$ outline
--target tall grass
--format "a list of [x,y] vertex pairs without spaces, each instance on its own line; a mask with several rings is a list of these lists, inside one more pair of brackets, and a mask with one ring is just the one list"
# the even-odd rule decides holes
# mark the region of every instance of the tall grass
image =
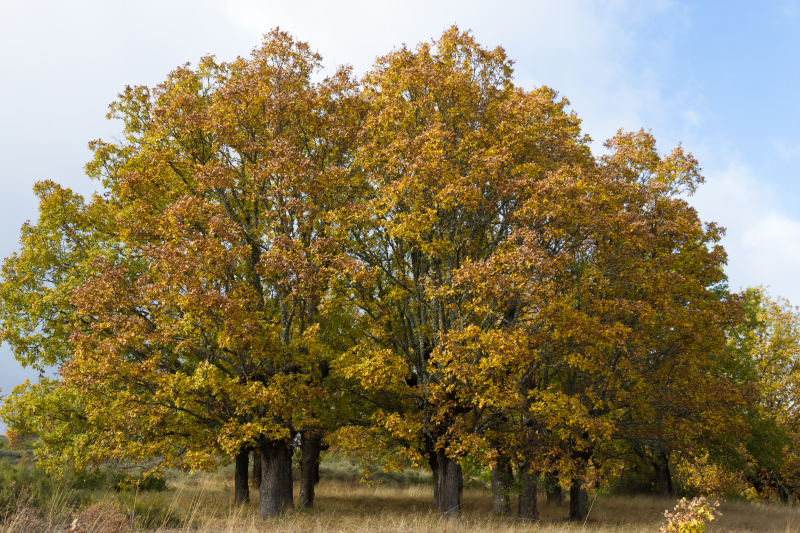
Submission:
[[[370,486],[352,479],[353,469],[335,462],[322,469],[324,480],[318,485],[315,508],[290,512],[282,518],[264,521],[258,519],[258,491],[251,491],[251,503],[234,507],[232,500],[232,471],[228,468],[215,473],[169,473],[167,491],[159,493],[136,491],[119,492],[111,490],[78,491],[53,484],[46,499],[34,500],[23,493],[1,519],[0,533],[66,532],[73,523],[86,533],[128,533],[135,531],[154,533],[260,533],[265,532],[300,533],[346,532],[359,533],[375,532],[516,533],[528,532],[555,533],[582,532],[611,533],[655,533],[664,522],[663,511],[674,507],[675,500],[646,496],[599,495],[594,499],[588,521],[584,525],[567,522],[567,506],[548,506],[540,499],[540,521],[533,523],[493,516],[490,491],[476,486],[465,488],[463,511],[459,520],[442,521],[431,505],[432,490],[423,473],[414,474],[404,484],[401,477],[379,479]],[[737,501],[721,503],[722,516],[708,526],[708,532],[800,533],[800,507],[769,503]]]

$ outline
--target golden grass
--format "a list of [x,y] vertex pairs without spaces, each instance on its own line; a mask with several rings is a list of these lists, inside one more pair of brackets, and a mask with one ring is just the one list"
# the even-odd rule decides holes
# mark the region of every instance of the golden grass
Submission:
[[[592,507],[587,524],[577,524],[567,521],[568,506],[548,506],[540,500],[540,521],[526,524],[513,518],[496,517],[492,513],[491,495],[488,491],[475,489],[465,491],[462,515],[459,520],[442,520],[430,504],[432,493],[430,487],[419,485],[407,486],[367,485],[323,480],[319,485],[314,509],[294,511],[279,519],[260,521],[257,516],[257,493],[253,492],[253,502],[237,509],[231,505],[230,486],[211,475],[200,474],[176,480],[171,485],[175,487],[173,503],[183,509],[192,509],[187,515],[200,533],[222,532],[229,533],[279,532],[294,533],[351,532],[355,533],[430,532],[520,533],[530,531],[546,533],[589,532],[603,533],[655,533],[663,523],[663,510],[674,507],[676,500],[642,496],[602,496],[590,501]],[[723,515],[709,525],[708,532],[800,533],[800,508],[772,503],[724,502],[721,506]],[[184,528],[164,531],[188,531]]]
[[[457,520],[442,520],[430,504],[432,489],[426,485],[368,485],[336,480],[323,480],[318,486],[315,508],[290,512],[282,518],[262,521],[257,518],[257,490],[250,493],[254,501],[244,506],[232,506],[232,476],[221,473],[195,473],[171,478],[168,492],[131,494],[97,493],[96,500],[116,501],[123,514],[155,511],[147,529],[126,527],[118,532],[137,530],[153,533],[259,533],[270,532],[293,533],[387,533],[391,532],[498,533],[542,532],[547,533],[589,532],[598,533],[655,533],[664,522],[662,512],[675,506],[675,500],[643,496],[601,496],[590,500],[591,510],[587,524],[577,524],[567,521],[568,506],[548,506],[540,500],[541,519],[533,524],[492,515],[491,494],[483,489],[465,489],[462,517]],[[708,532],[800,533],[800,507],[742,501],[721,503],[722,516],[708,526]],[[64,531],[63,527],[75,514],[32,518],[28,510],[28,514],[0,525],[0,533],[20,533],[24,531]]]

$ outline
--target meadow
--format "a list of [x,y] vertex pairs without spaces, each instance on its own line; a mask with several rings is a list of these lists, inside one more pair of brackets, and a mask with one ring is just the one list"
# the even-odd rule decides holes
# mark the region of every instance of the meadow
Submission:
[[[233,506],[233,470],[231,465],[214,472],[183,473],[175,471],[165,472],[165,490],[115,490],[92,478],[94,485],[80,476],[57,480],[32,467],[24,452],[0,450],[0,493],[3,497],[0,533],[66,532],[105,533],[142,532],[253,533],[260,532],[315,533],[464,532],[487,533],[535,532],[548,533],[588,532],[605,533],[655,533],[664,523],[663,510],[674,508],[675,500],[645,495],[627,496],[598,493],[590,496],[591,511],[586,523],[567,522],[567,504],[549,506],[543,496],[539,501],[540,521],[528,522],[493,515],[490,489],[474,477],[464,490],[462,514],[458,520],[443,520],[431,505],[432,491],[429,473],[422,470],[409,470],[401,474],[374,472],[369,483],[360,482],[362,466],[350,457],[327,454],[321,465],[321,476],[314,509],[293,511],[280,518],[264,521],[257,518],[258,498],[257,489],[251,489],[251,502],[242,506]],[[708,525],[708,532],[736,532],[783,533],[800,532],[800,507],[773,502],[723,501],[719,507],[723,515]]]

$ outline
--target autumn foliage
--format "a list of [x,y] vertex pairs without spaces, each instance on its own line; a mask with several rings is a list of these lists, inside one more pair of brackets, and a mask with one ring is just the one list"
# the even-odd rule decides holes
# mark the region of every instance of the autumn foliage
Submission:
[[[176,69],[156,88],[127,87],[108,113],[125,124],[121,140],[92,142],[87,173],[102,182],[103,193],[87,200],[49,181],[36,185],[41,218],[22,230],[21,251],[5,260],[0,293],[2,336],[25,365],[59,368],[59,377],[17,387],[1,408],[13,435],[37,434],[43,443],[39,459],[51,469],[90,468],[109,460],[141,462],[158,458],[158,468],[209,469],[235,458],[237,501],[249,499],[247,464],[253,450],[261,460],[260,516],[275,516],[293,506],[291,456],[302,449],[300,506],[313,505],[315,465],[325,442],[353,448],[366,442],[395,462],[425,463],[434,471],[436,503],[443,517],[459,513],[462,463],[468,458],[491,467],[498,513],[510,513],[509,492],[515,486],[521,518],[537,519],[537,487],[570,490],[570,517],[586,518],[586,488],[621,457],[636,457],[654,467],[661,492],[671,493],[670,456],[707,457],[750,476],[760,491],[782,486],[786,497],[800,486],[800,458],[782,453],[796,441],[797,314],[759,291],[733,295],[726,289],[721,227],[701,221],[687,199],[702,181],[697,160],[679,147],[664,156],[648,132],[619,132],[597,156],[568,102],[547,86],[526,90],[514,84],[512,63],[501,47],[490,51],[453,27],[435,41],[383,55],[360,81],[345,67],[321,79],[321,57],[307,45],[276,29],[249,58],[221,64],[212,57]],[[770,454],[752,443],[759,430],[769,434]]]

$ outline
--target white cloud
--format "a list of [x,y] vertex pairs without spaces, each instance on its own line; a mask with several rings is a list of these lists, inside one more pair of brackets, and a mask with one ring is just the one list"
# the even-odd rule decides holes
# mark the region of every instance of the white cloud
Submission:
[[[526,2],[498,0],[489,7],[485,2],[474,0],[452,1],[397,0],[380,2],[357,0],[333,2],[318,0],[299,3],[256,0],[227,0],[224,5],[229,21],[256,41],[266,32],[278,25],[309,44],[323,55],[328,66],[345,63],[352,64],[357,74],[367,71],[377,57],[404,43],[411,47],[439,36],[444,29],[456,23],[462,30],[471,29],[479,42],[488,47],[502,45],[515,62],[517,82],[522,86],[549,85],[567,97],[582,118],[587,132],[600,142],[609,137],[620,127],[630,130],[653,126],[642,122],[644,116],[668,107],[659,86],[659,63],[653,60],[646,69],[632,68],[629,62],[643,52],[641,38],[654,20],[668,13],[679,22],[685,18],[682,7],[670,1],[641,3],[630,0],[618,0],[601,4],[578,0]],[[667,41],[644,51],[655,60],[671,48]]]
[[707,172],[707,181],[690,201],[697,208],[703,221],[715,221],[728,229],[723,244],[729,256],[727,271],[729,275],[731,288],[735,289],[758,285],[771,285],[773,294],[784,296],[796,304],[800,304],[800,286],[797,275],[800,264],[800,217],[784,212],[778,208],[777,192],[767,186],[755,176],[750,168],[742,163],[734,160],[723,168]]

